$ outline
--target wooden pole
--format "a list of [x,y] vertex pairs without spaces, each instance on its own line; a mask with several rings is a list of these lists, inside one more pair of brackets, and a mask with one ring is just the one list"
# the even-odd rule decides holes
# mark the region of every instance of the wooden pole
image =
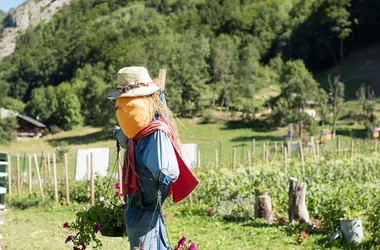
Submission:
[[288,150],[288,157],[291,157],[291,150],[292,152],[291,145],[291,141],[289,141],[287,142]]
[[91,155],[87,155],[86,157],[87,163],[87,188],[89,201],[91,204]]
[[50,153],[48,153],[47,156],[48,171],[49,178],[51,181],[51,170],[50,157]]
[[266,171],[268,171],[269,165],[269,151],[267,148],[265,151],[265,163]]
[[163,90],[165,89],[166,77],[166,69],[159,69],[159,73],[158,77],[161,81],[161,89]]
[[320,154],[319,147],[319,143],[320,142],[316,141],[316,145],[317,157],[318,161],[320,161]]
[[351,158],[353,158],[354,154],[354,139],[352,139],[351,148]]
[[53,172],[54,188],[54,197],[56,202],[58,202],[58,195],[57,178],[56,161],[56,155],[57,154],[53,153]]
[[29,195],[32,195],[32,160],[31,155],[28,155],[28,167],[29,183]]
[[47,175],[47,169],[46,158],[46,154],[43,155],[44,169],[44,186],[46,189]]
[[276,154],[278,150],[277,143],[278,142],[275,142],[275,152]]
[[44,201],[44,195],[42,183],[39,169],[38,162],[36,154],[34,154],[34,159],[35,165],[37,176],[38,181],[39,185],[40,192],[42,200]]
[[16,159],[17,165],[17,188],[18,196],[20,196],[21,192],[21,184],[20,169],[20,163],[19,156],[18,154]]
[[287,147],[284,147],[284,170],[286,174],[287,172],[287,158],[288,154],[287,151]]
[[218,154],[218,150],[215,150],[215,168],[217,169],[219,168],[218,164],[219,166]]
[[123,193],[122,184],[122,167],[121,163],[120,152],[118,154],[118,178],[120,189],[120,193]]
[[8,155],[8,194],[11,198],[12,195],[12,193],[11,186],[12,188],[11,181],[11,172],[12,174],[11,167],[11,157],[12,156]]
[[235,170],[236,166],[236,147],[234,147],[233,150],[233,159],[232,170]]
[[304,157],[302,143],[300,139],[298,142],[299,146],[300,156],[302,165],[304,165]]
[[91,161],[91,205],[94,206],[95,204],[95,196],[94,187],[95,189],[94,180],[95,179],[94,172],[94,156],[92,152],[90,153]]
[[66,205],[69,205],[70,204],[69,189],[69,182],[68,169],[67,154],[64,154],[64,164],[65,172],[66,194]]

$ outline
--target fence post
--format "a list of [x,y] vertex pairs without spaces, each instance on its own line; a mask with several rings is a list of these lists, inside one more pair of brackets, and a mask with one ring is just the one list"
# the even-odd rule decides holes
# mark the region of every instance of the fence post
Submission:
[[337,153],[340,154],[340,150],[341,146],[340,142],[340,138],[337,138]]
[[47,156],[48,171],[49,179],[51,180],[52,177],[51,172],[50,156],[50,153],[48,153]]
[[29,195],[32,195],[32,160],[31,155],[28,155],[28,169],[29,181],[28,185],[29,183]]
[[43,155],[44,169],[44,187],[46,188],[47,173],[47,169],[46,158],[46,154]]
[[11,167],[11,157],[12,156],[8,155],[8,193],[10,197],[12,196],[11,183],[11,172],[12,174]]
[[304,160],[303,149],[301,140],[298,141],[299,146],[300,156],[302,165],[304,165]]
[[254,157],[255,149],[255,139],[252,139],[252,157]]
[[34,154],[34,159],[35,165],[37,176],[38,181],[39,185],[40,192],[42,200],[44,201],[44,194],[42,184],[39,168],[38,162],[36,154]]
[[267,143],[263,142],[263,161],[267,160],[266,159],[266,144]]
[[319,143],[320,142],[316,141],[316,145],[317,155],[318,163],[320,160],[320,156]]
[[287,172],[287,155],[288,157],[287,147],[284,147],[284,165],[285,175]]
[[248,149],[247,153],[248,163],[248,167],[250,170],[251,166],[251,153]]
[[69,189],[69,182],[68,169],[67,154],[64,154],[64,162],[65,174],[66,190],[66,204],[68,205],[70,204]]
[[19,155],[17,155],[17,161],[16,159],[17,165],[17,188],[18,196],[20,196],[21,192],[21,183],[20,170],[20,166]]
[[91,161],[90,159],[91,165],[91,205],[94,206],[95,204],[95,194],[94,187],[95,189],[94,178],[94,156],[92,152],[90,153]]
[[291,147],[292,149],[291,142],[292,141],[288,141],[287,143],[288,149],[287,148],[288,152],[288,157],[291,157],[291,152],[292,154],[291,150],[292,151]]
[[56,161],[56,155],[57,154],[53,153],[53,172],[54,188],[54,197],[56,202],[58,202],[58,195],[57,178]]
[[354,139],[352,139],[351,146],[351,158],[353,158],[354,152]]

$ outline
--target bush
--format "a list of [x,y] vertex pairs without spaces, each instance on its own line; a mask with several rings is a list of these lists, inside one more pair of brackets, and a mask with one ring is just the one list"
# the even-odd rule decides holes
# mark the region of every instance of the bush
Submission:
[[50,130],[52,134],[56,134],[62,132],[62,129],[59,127],[55,125],[51,125],[53,126],[50,126]]

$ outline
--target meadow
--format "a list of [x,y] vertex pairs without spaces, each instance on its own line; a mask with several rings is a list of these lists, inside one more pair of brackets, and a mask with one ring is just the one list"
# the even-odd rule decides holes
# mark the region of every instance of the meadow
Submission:
[[[278,129],[271,131],[267,129],[258,130],[241,124],[227,123],[205,124],[200,125],[189,119],[180,119],[185,127],[181,127],[182,141],[186,143],[197,143],[201,156],[201,167],[194,170],[201,182],[193,194],[191,204],[189,198],[179,203],[174,203],[168,199],[163,207],[172,247],[180,237],[184,236],[196,243],[198,249],[376,249],[376,234],[371,233],[369,215],[375,213],[372,209],[380,194],[378,190],[380,169],[379,154],[374,151],[374,142],[355,138],[355,153],[351,156],[351,139],[352,131],[359,131],[361,127],[339,127],[340,152],[337,148],[337,140],[332,140],[320,146],[320,155],[313,151],[313,147],[304,146],[304,163],[302,164],[299,153],[293,153],[285,162],[280,143],[284,142],[286,130]],[[3,238],[0,242],[1,249],[72,249],[72,245],[63,243],[69,233],[63,227],[64,222],[73,220],[76,212],[89,204],[78,202],[84,195],[79,193],[81,186],[72,181],[71,196],[72,204],[68,206],[52,201],[51,185],[47,185],[45,202],[41,201],[37,184],[33,188],[33,195],[28,197],[26,184],[22,189],[22,194],[18,198],[13,179],[12,199],[7,196],[7,211],[5,215],[5,224],[0,227]],[[68,147],[69,175],[73,179],[75,171],[75,156],[77,148],[102,147],[110,147],[110,162],[112,167],[116,157],[116,149],[115,142],[108,133],[95,128],[87,127],[44,137],[40,140],[16,142],[1,147],[0,151],[12,155],[12,169],[15,169],[14,157],[17,153],[21,156],[31,154],[53,153],[58,145]],[[319,230],[313,230],[302,224],[290,226],[287,220],[288,176],[293,176],[308,183],[306,202],[312,221],[318,226]],[[339,217],[359,216],[363,219],[365,236],[364,242],[356,246],[345,244],[340,237],[331,244],[327,243],[332,233],[338,229]],[[276,222],[270,223],[253,217],[254,189],[266,189],[271,197]],[[129,243],[126,237],[113,238],[100,236],[104,245],[103,249],[128,249]],[[297,244],[296,235],[305,230],[310,236],[304,244]],[[250,166],[248,166],[247,151],[252,152],[252,139],[256,139]],[[218,170],[214,162],[215,150],[221,151]],[[263,156],[263,145],[264,141],[270,153],[267,162]],[[63,165],[61,161],[57,164],[59,177],[63,179]],[[236,147],[236,166],[232,169],[233,147]],[[63,192],[64,186],[60,185],[60,198],[64,201]],[[277,153],[274,148],[276,142],[278,144]],[[102,190],[97,190],[98,197]]]

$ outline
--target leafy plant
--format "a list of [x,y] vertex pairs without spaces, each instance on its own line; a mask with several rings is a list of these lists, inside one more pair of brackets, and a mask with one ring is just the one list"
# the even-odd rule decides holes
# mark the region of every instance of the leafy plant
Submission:
[[104,200],[98,202],[93,206],[87,209],[86,208],[82,211],[76,213],[76,218],[73,223],[65,222],[63,226],[64,228],[68,228],[71,233],[66,239],[65,243],[72,241],[74,245],[74,249],[84,249],[89,245],[93,243],[95,249],[101,249],[102,243],[96,234],[100,231],[104,235],[108,235],[115,232],[121,232],[119,236],[124,235],[124,201],[120,198],[123,196],[120,192],[120,187],[118,183],[115,183],[114,188],[110,187]]

